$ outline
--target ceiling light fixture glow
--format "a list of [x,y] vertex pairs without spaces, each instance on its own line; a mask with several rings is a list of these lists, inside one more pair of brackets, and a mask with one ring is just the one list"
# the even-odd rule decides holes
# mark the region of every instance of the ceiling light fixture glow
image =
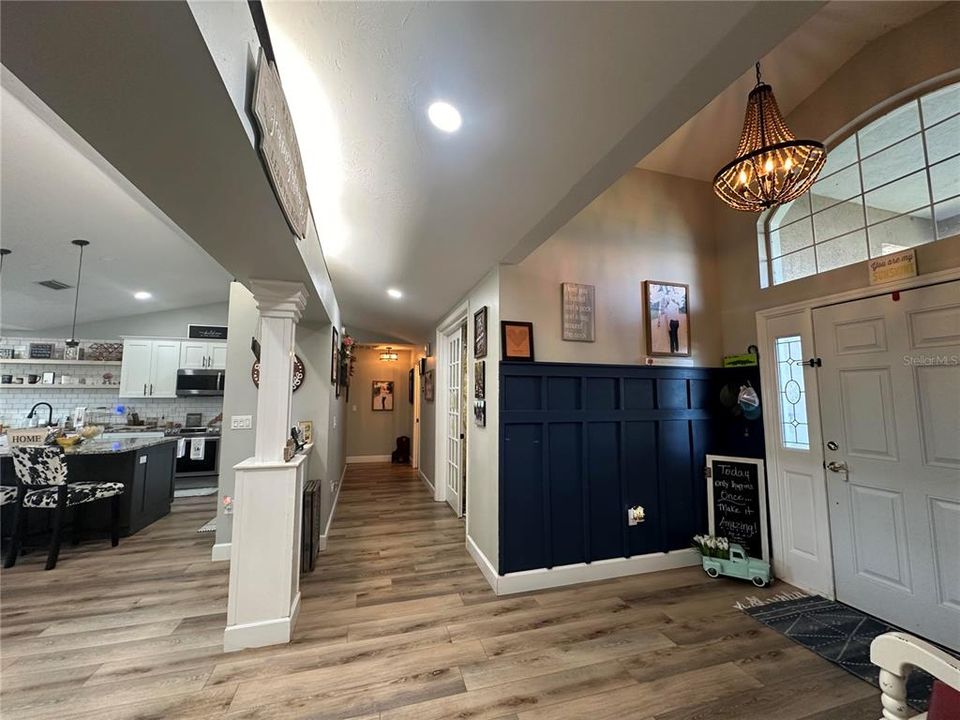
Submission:
[[387,294],[394,299],[398,299],[402,298],[403,294],[400,290],[393,288],[387,289]]
[[145,291],[138,291],[134,293],[134,298],[138,300],[147,300],[152,298],[152,293]]
[[462,119],[458,110],[452,105],[443,101],[436,101],[431,104],[428,109],[428,116],[433,125],[444,132],[451,133],[455,132],[462,126]]

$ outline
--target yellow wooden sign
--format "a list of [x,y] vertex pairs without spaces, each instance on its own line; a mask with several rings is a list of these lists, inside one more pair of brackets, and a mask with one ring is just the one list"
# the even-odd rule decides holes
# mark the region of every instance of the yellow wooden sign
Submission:
[[912,277],[917,275],[916,255],[914,248],[868,260],[869,274],[869,280],[871,285],[881,284]]

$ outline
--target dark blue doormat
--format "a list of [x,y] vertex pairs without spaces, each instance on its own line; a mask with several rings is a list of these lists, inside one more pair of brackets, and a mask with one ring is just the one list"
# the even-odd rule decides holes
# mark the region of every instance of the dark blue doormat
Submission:
[[[886,632],[900,630],[849,606],[817,596],[810,596],[754,606],[750,602],[738,603],[737,607],[761,622],[847,671],[878,688],[879,668],[870,661],[870,645],[874,638]],[[910,673],[907,684],[908,704],[922,713],[927,710],[933,679],[929,674],[917,669]]]

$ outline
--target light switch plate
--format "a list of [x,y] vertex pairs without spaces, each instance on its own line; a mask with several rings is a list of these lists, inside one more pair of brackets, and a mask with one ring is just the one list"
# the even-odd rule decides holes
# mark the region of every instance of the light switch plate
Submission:
[[236,415],[231,417],[231,429],[237,430],[244,429],[252,429],[252,415]]

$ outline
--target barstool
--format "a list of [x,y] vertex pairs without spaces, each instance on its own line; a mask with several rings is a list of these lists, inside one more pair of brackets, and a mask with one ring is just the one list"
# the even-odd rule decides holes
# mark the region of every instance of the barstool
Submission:
[[106,499],[112,499],[112,521],[111,534],[112,546],[117,546],[119,541],[119,500],[124,490],[124,484],[116,482],[69,482],[64,451],[60,447],[40,446],[12,448],[13,461],[20,490],[20,499],[14,509],[13,534],[4,567],[8,568],[14,565],[20,550],[24,533],[25,508],[50,509],[55,511],[48,555],[45,570],[55,568],[59,553],[63,525],[67,508]]

